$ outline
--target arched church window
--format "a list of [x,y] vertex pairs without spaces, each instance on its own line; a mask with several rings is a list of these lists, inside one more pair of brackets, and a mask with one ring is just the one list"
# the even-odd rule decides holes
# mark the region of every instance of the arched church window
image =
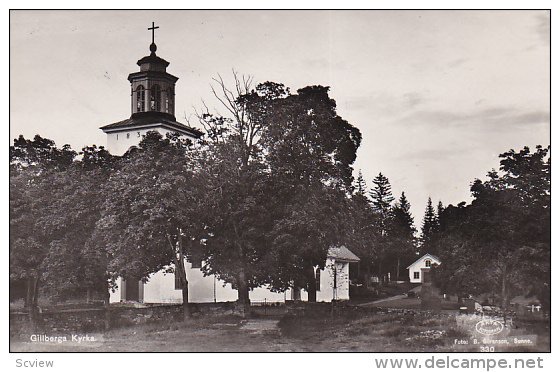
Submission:
[[144,112],[145,110],[145,89],[143,85],[139,85],[136,90],[136,92],[137,112]]
[[153,85],[151,89],[150,106],[150,110],[153,111],[161,111],[161,90],[159,85]]
[[165,105],[165,111],[168,113],[173,113],[173,103],[174,95],[172,87],[168,88],[166,92]]

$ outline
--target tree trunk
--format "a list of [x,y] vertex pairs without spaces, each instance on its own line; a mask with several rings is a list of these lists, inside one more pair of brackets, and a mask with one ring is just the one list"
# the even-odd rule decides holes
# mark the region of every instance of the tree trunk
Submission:
[[250,313],[250,307],[249,288],[247,282],[244,268],[241,268],[238,274],[237,284],[238,296],[238,304],[240,305],[242,312],[242,317],[247,317]]
[[502,307],[504,311],[508,310],[509,308],[509,297],[507,285],[507,268],[503,269],[501,288],[502,302]]
[[[242,246],[238,241],[236,244],[238,257],[240,264],[237,280],[238,299],[238,303],[241,305],[243,313],[243,318],[249,314],[250,310],[249,285],[248,286],[244,264],[244,251]],[[234,228],[237,236],[239,236],[237,229],[234,223]]]
[[242,268],[239,272],[238,277],[238,281],[237,285],[238,289],[238,301],[243,304],[247,304],[250,303],[248,286],[245,273],[245,270]]
[[190,317],[191,315],[189,299],[189,295],[188,280],[186,274],[186,270],[185,268],[183,255],[181,253],[179,261],[180,262],[178,266],[176,266],[176,271],[178,268],[181,281],[180,279],[181,284],[182,296],[183,311],[183,315],[185,319]]
[[337,279],[338,274],[336,264],[336,262],[334,262],[333,265],[333,296],[332,300],[334,301],[337,300],[338,294],[337,296],[338,282],[338,277]]
[[30,277],[28,277],[26,281],[27,292],[26,295],[24,307],[27,309],[31,308],[33,295],[32,287],[33,285],[33,279]]
[[37,292],[38,278],[30,277],[28,280],[27,303],[28,317],[30,323],[31,329],[35,332],[37,325],[37,305],[38,297]]
[[106,331],[110,329],[111,320],[110,307],[110,290],[109,281],[107,281],[105,293],[104,298],[104,308],[105,312],[104,323],[104,327]]
[[188,297],[188,285],[182,288],[183,310],[183,314],[184,318],[186,318],[190,317],[191,313],[190,312],[190,307]]
[[167,234],[168,241],[173,254],[173,258],[175,266],[176,275],[178,276],[182,293],[182,297],[183,317],[185,319],[191,316],[190,306],[188,298],[188,280],[186,275],[186,271],[184,262],[184,258],[182,240],[182,233],[181,229],[177,229],[177,242],[174,244],[171,238],[170,234]]
[[397,257],[397,266],[396,277],[396,281],[399,281],[400,275],[400,257]]
[[184,319],[188,318],[191,316],[189,300],[188,293],[188,279],[186,274],[185,261],[183,251],[182,236],[182,232],[179,228],[178,237],[178,266],[180,278],[182,292],[183,312]]
[[317,289],[316,276],[315,269],[313,265],[311,265],[309,270],[308,285],[308,302],[316,302],[317,300]]
[[34,281],[33,290],[33,308],[36,309],[37,309],[38,305],[39,289],[40,276],[38,274]]

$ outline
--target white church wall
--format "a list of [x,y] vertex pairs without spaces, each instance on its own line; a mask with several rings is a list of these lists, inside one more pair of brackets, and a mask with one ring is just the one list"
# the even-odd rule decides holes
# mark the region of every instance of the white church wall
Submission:
[[114,290],[110,290],[110,297],[109,299],[110,303],[115,303],[120,302],[121,298],[121,292],[122,282],[121,278],[118,278],[116,283],[117,285],[115,289]]
[[280,293],[272,291],[266,287],[261,287],[253,289],[249,293],[249,297],[251,301],[256,302],[261,302],[266,300],[268,302],[284,302],[287,298],[289,301],[290,297],[285,297],[285,293],[283,292]]
[[237,301],[238,297],[237,290],[234,290],[231,285],[226,283],[222,280],[216,279],[214,275],[205,276],[201,270],[197,268],[193,269],[191,264],[187,262],[187,277],[189,284],[189,301],[197,303],[210,302],[214,302],[214,289],[215,291],[215,301],[220,302]]
[[160,128],[136,129],[132,129],[128,131],[115,132],[111,133],[107,133],[107,150],[113,155],[121,156],[132,146],[137,146],[142,139],[142,136],[146,135],[147,132],[152,131],[157,131],[165,137],[166,134],[172,132],[164,128],[158,127]]
[[[238,297],[237,291],[223,281],[217,279],[212,275],[205,277],[200,269],[196,268],[193,269],[191,263],[185,263],[187,277],[189,284],[189,302],[195,303],[236,301]],[[144,288],[144,303],[182,303],[182,291],[179,289],[175,289],[175,280],[174,273],[167,273],[163,270],[150,276]]]
[[[230,285],[212,275],[205,277],[199,268],[193,268],[191,263],[186,262],[187,277],[189,284],[189,302],[194,303],[225,302],[236,301],[238,297],[237,290]],[[324,269],[320,273],[320,286],[317,296],[317,302],[331,302],[334,296],[339,300],[349,300],[349,263],[336,262],[329,258]],[[143,285],[143,303],[182,303],[182,291],[175,288],[175,280],[174,273],[166,273],[164,269],[150,276],[148,282]],[[268,288],[263,286],[250,291],[249,296],[252,302],[282,302],[292,299],[292,289],[280,293],[272,291]],[[116,303],[121,301],[122,297],[121,289],[124,282],[119,277],[115,292],[110,292],[110,303]],[[332,266],[336,264],[337,276],[337,291],[333,294],[334,279]],[[309,300],[307,291],[300,289],[300,300],[305,301]]]
[[144,303],[182,303],[182,294],[181,290],[175,290],[175,281],[173,273],[165,273],[163,270],[151,275],[148,279],[148,282],[144,284]]
[[[196,268],[193,269],[191,263],[186,263],[187,276],[189,283],[189,302],[196,303],[214,302],[214,283],[215,285],[216,302],[221,302],[236,301],[238,297],[237,290],[234,290],[231,285],[221,280],[215,279],[213,275],[205,277],[200,269]],[[175,278],[174,273],[166,273],[164,269],[151,275],[143,286],[143,303],[182,303],[182,291],[179,289],[175,289]],[[122,293],[121,289],[124,283],[121,278],[118,278],[116,291],[110,293],[110,303],[116,303],[121,301],[122,297]]]

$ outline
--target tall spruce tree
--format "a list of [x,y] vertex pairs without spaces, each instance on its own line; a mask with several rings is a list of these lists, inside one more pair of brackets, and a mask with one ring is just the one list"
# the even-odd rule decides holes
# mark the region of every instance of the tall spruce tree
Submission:
[[387,177],[385,177],[381,172],[373,179],[374,187],[371,189],[370,194],[373,211],[376,217],[374,223],[374,230],[377,237],[378,246],[377,253],[378,257],[377,262],[377,272],[380,277],[383,277],[387,272],[384,268],[391,249],[391,242],[388,234],[392,218],[392,210],[391,205],[394,199],[392,195],[390,182]]
[[414,245],[415,235],[416,229],[414,225],[414,219],[412,215],[410,210],[411,206],[403,191],[397,202],[393,207],[393,218],[392,235],[399,236],[406,240],[410,244]]
[[354,184],[354,195],[359,195],[365,198],[366,198],[366,192],[367,186],[361,170],[359,170],[358,176]]
[[349,249],[360,257],[359,274],[360,280],[367,286],[369,286],[371,276],[377,260],[379,247],[378,240],[379,236],[376,232],[376,223],[378,216],[374,213],[372,205],[367,195],[367,185],[360,170],[353,186],[353,193],[350,200],[350,213],[345,222],[347,231],[345,243]]
[[437,205],[436,214],[436,228],[438,232],[441,231],[442,227],[442,216],[445,208],[444,207],[442,202],[440,200]]
[[392,209],[392,221],[389,235],[391,240],[392,246],[393,261],[396,261],[396,270],[395,272],[397,281],[401,274],[401,264],[404,262],[409,260],[414,257],[416,246],[416,240],[415,236],[416,230],[413,217],[410,211],[411,206],[403,191],[397,202]]
[[387,235],[387,230],[391,215],[391,205],[395,198],[392,195],[391,186],[389,180],[381,172],[373,179],[374,187],[370,190],[370,195],[374,211],[379,215],[379,222],[378,231],[381,236]]
[[432,203],[431,197],[429,197],[428,200],[424,215],[422,228],[421,231],[421,253],[426,253],[430,250],[432,243],[433,237],[437,230],[437,216]]

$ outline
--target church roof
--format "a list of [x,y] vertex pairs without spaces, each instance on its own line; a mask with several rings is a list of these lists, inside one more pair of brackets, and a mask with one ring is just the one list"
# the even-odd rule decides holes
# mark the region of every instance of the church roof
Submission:
[[334,258],[339,261],[352,262],[357,262],[361,259],[357,256],[347,248],[344,246],[339,246],[337,247],[333,247],[329,248],[327,256],[333,258]]
[[137,61],[137,65],[140,66],[144,64],[158,64],[162,65],[166,67],[169,66],[169,62],[160,57],[155,55],[155,53],[150,54],[152,55],[146,56]]
[[189,135],[196,138],[201,137],[203,133],[199,130],[176,121],[173,115],[157,112],[145,112],[141,113],[135,113],[128,119],[117,122],[100,127],[105,132],[125,131],[126,129],[153,128],[160,126],[166,127],[171,130],[178,131],[179,133]]

